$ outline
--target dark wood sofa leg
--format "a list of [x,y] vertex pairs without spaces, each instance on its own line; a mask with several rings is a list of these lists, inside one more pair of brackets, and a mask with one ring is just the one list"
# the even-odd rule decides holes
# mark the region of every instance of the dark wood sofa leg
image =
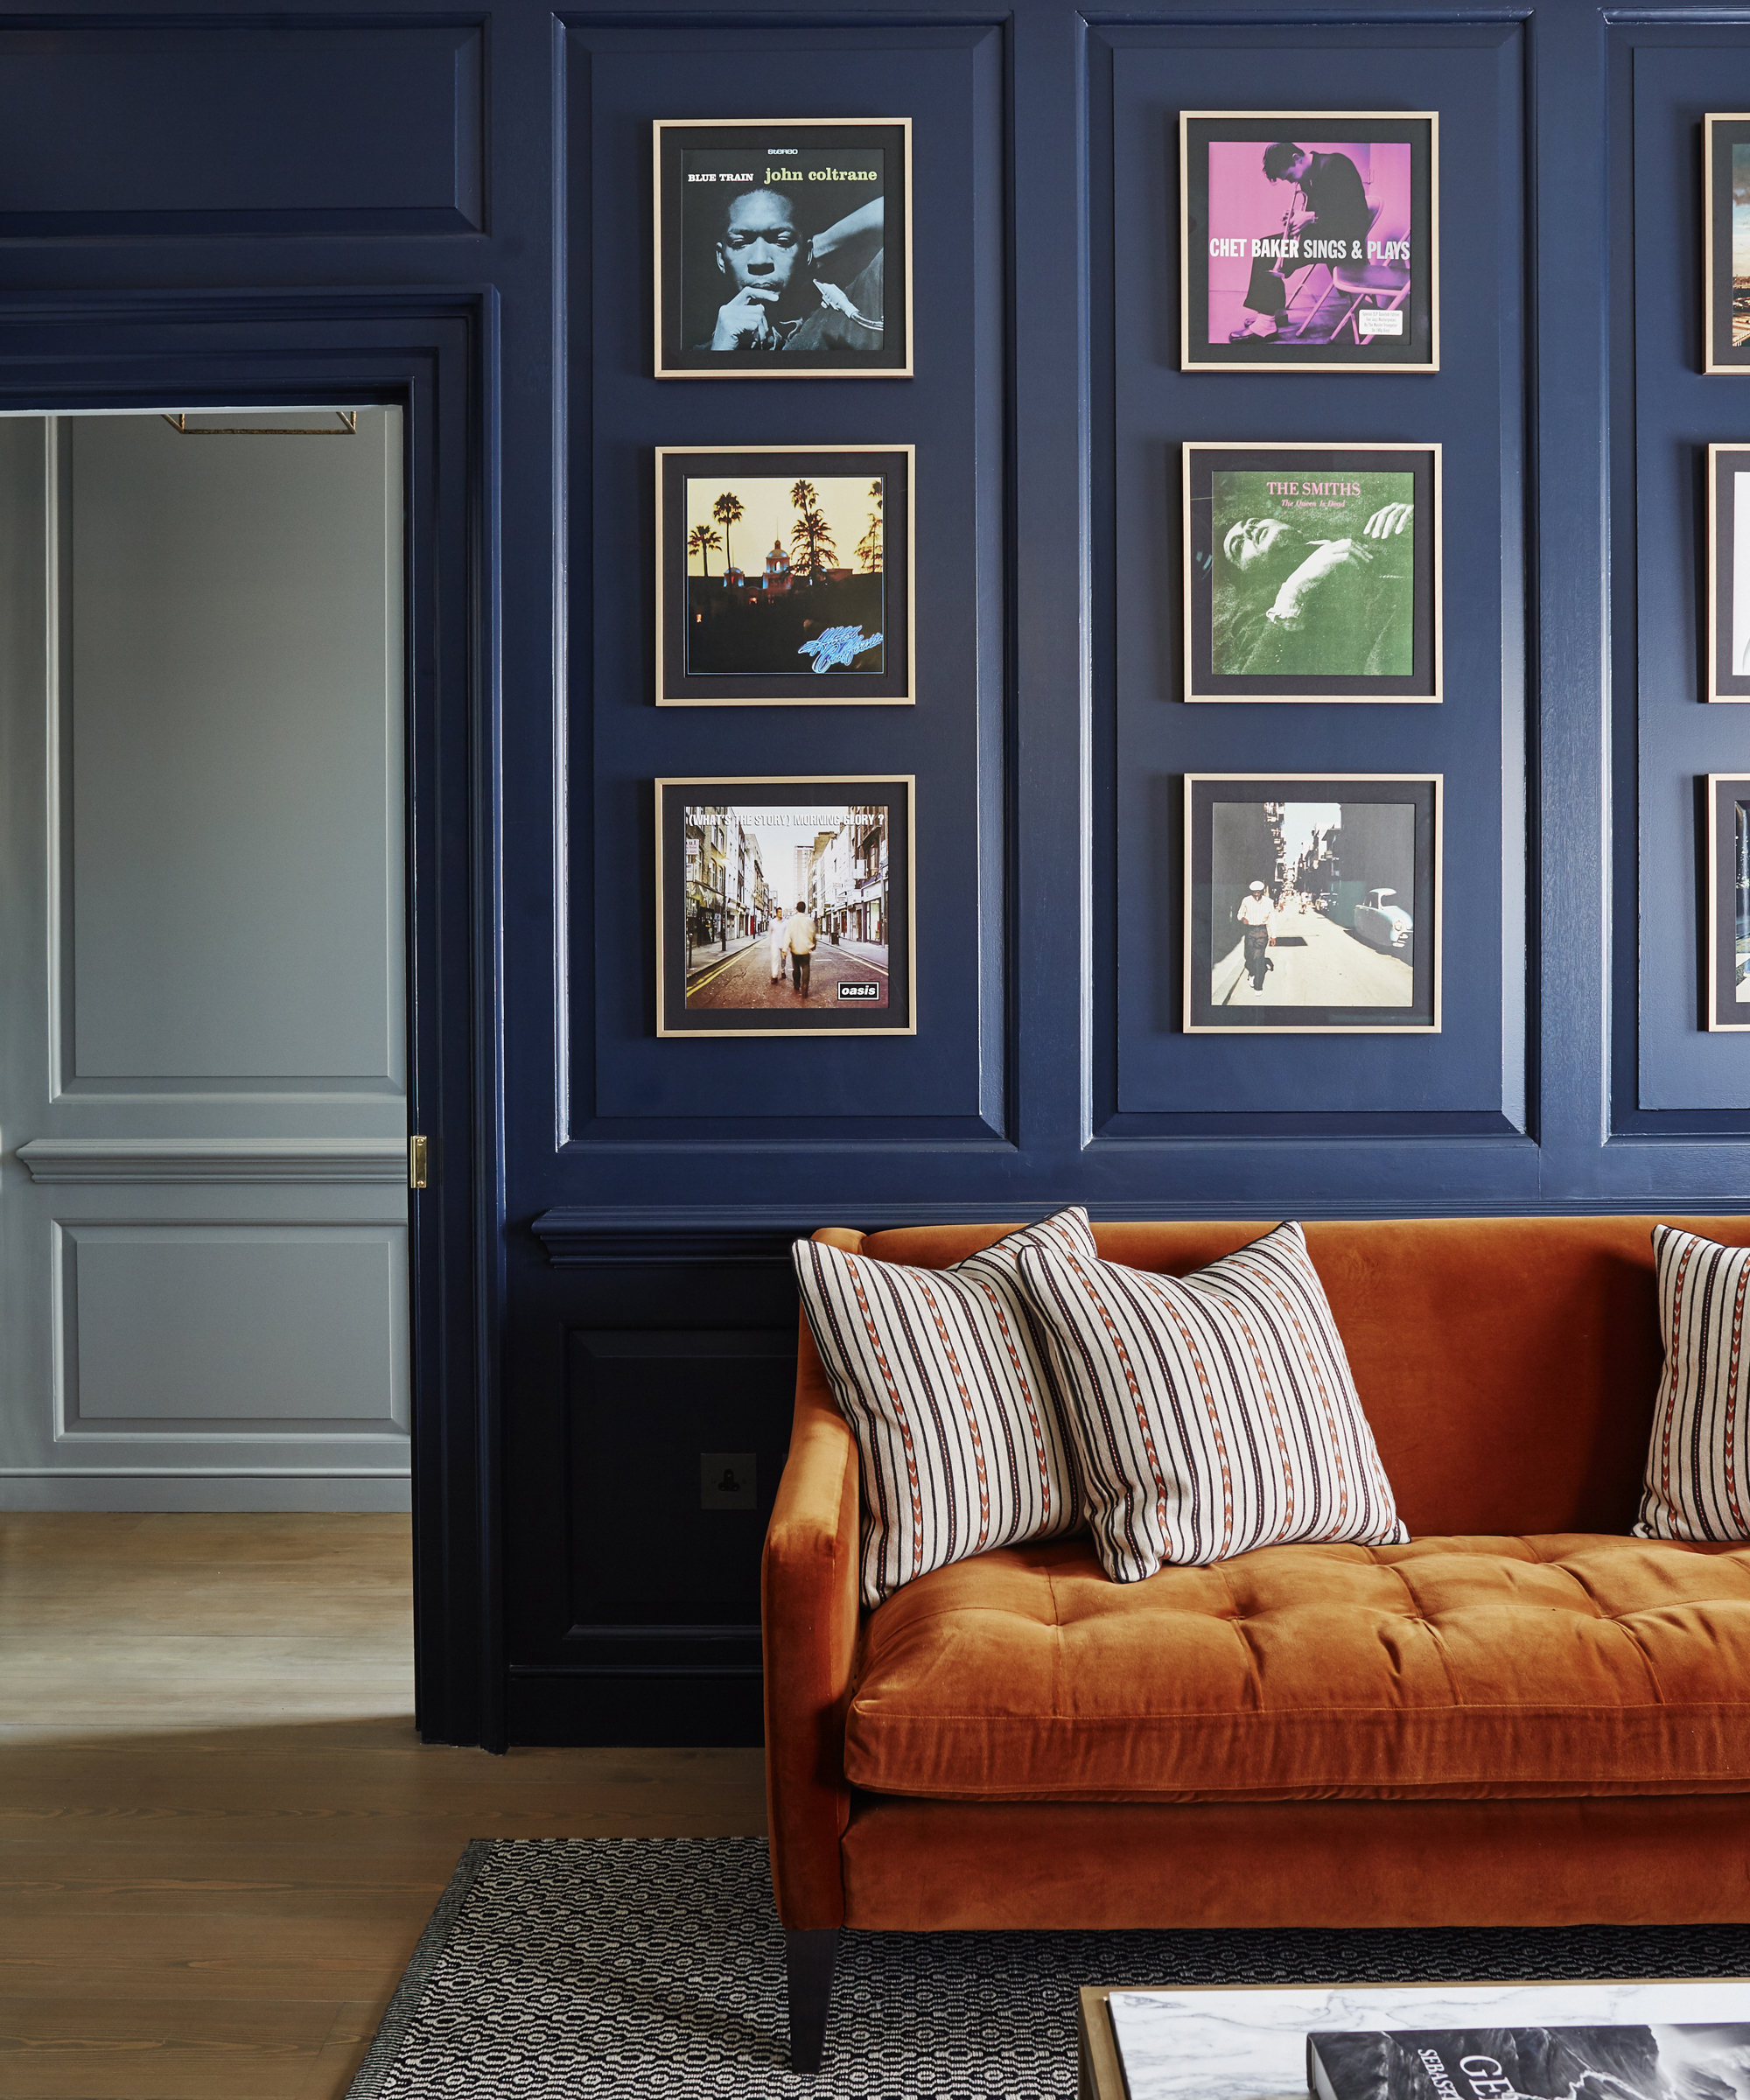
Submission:
[[786,1929],[786,1950],[788,1998],[791,2068],[799,2073],[816,2073],[821,2066],[830,1995],[835,1974],[839,1935],[836,1929],[802,1930]]

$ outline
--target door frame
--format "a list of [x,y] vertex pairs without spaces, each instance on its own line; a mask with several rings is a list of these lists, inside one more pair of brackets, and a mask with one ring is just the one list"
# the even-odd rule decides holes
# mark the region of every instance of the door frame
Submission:
[[495,292],[486,290],[39,294],[0,307],[0,412],[38,414],[207,404],[244,409],[284,404],[395,403],[402,409],[405,518],[408,1127],[430,1139],[430,1185],[409,1202],[416,1723],[425,1741],[506,1747],[500,1567],[500,1341],[505,1288],[502,1081],[498,314]]

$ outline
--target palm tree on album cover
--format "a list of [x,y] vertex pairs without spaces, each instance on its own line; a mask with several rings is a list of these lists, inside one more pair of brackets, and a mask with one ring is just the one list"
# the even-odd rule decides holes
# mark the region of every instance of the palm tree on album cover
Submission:
[[875,508],[869,514],[868,529],[856,549],[856,556],[865,573],[878,573],[882,567],[884,485],[878,479],[871,483],[869,497]]
[[745,516],[745,508],[740,499],[734,492],[725,491],[718,495],[712,508],[712,516],[724,529],[724,542],[726,570],[734,566],[730,544],[730,528]]
[[791,534],[791,574],[807,577],[811,585],[818,582],[829,569],[837,564],[837,552],[833,531],[822,510],[813,482],[800,479],[791,486],[791,500],[798,514]]
[[724,543],[722,536],[714,529],[707,526],[700,525],[693,527],[688,537],[687,549],[689,555],[697,555],[701,560],[705,578],[710,578],[709,553],[722,547]]

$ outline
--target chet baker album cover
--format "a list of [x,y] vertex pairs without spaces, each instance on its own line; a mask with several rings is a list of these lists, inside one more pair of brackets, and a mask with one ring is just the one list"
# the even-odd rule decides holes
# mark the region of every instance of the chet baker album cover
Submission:
[[855,122],[820,120],[657,121],[654,128],[656,247],[655,376],[910,375],[912,366],[909,176],[910,119]]
[[1432,113],[1327,112],[1186,112],[1180,116],[1181,360],[1183,369],[1319,368],[1351,370],[1437,369],[1438,117]]

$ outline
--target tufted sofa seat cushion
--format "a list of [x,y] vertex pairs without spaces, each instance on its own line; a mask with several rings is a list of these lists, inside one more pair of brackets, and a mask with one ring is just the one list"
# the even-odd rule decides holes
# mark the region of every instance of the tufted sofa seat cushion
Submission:
[[1391,1546],[1295,1544],[1264,1549],[1210,1567],[1170,1567],[1134,1586],[1107,1581],[1085,1536],[999,1550],[929,1573],[888,1600],[867,1620],[846,1724],[846,1776],[870,1792],[948,1799],[1139,1802],[1677,1794],[1750,1789],[1750,1548],[1561,1533],[1522,1537],[1433,1536]]

